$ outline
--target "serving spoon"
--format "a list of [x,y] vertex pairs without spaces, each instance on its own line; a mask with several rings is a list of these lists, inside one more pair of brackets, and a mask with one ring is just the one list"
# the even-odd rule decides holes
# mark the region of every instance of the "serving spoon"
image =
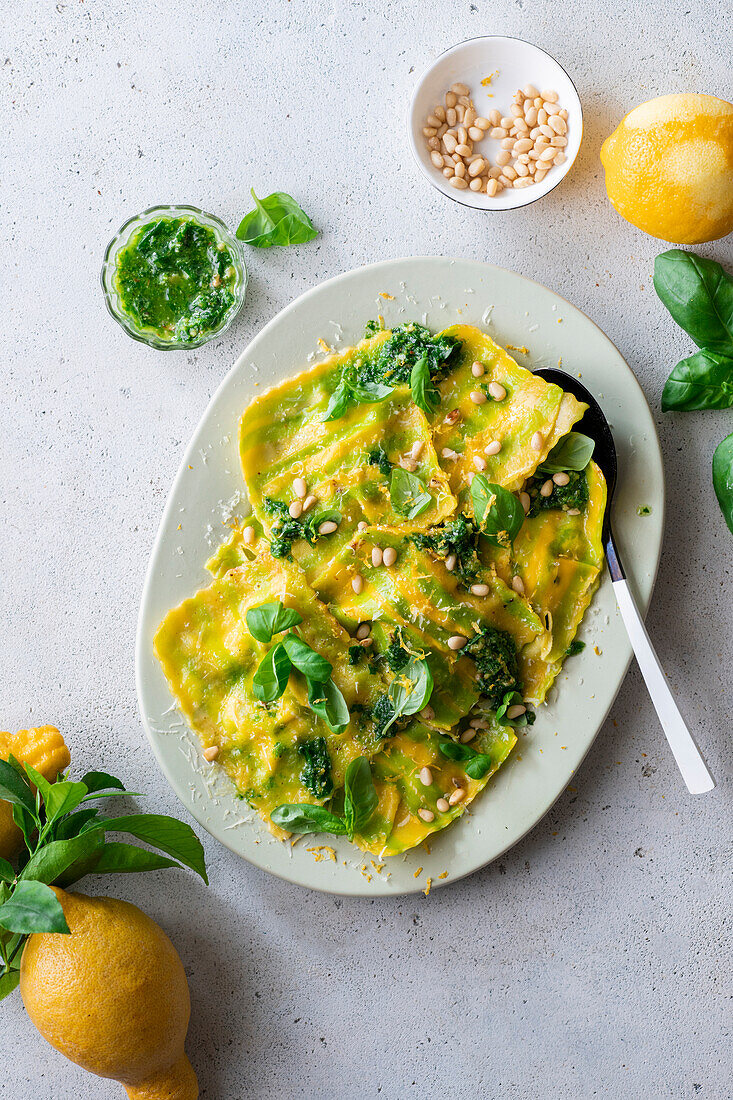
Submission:
[[563,371],[553,368],[542,368],[534,371],[537,375],[569,392],[588,405],[588,409],[575,428],[583,432],[595,441],[594,459],[603,472],[607,485],[607,504],[603,520],[602,537],[607,562],[620,612],[646,686],[672,752],[689,791],[696,794],[713,790],[715,783],[693,738],[685,723],[669,688],[666,677],[645,627],[643,619],[628,585],[611,527],[611,503],[617,480],[617,458],[615,445],[609,424],[597,401],[584,385]]

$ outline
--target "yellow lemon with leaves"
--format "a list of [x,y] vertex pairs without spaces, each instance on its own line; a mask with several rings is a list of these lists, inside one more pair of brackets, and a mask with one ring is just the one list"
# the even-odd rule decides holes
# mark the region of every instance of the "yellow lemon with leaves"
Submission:
[[603,144],[601,154],[608,197],[619,214],[632,224],[652,236],[677,244],[695,244],[720,238],[733,231],[733,104],[711,95],[699,94],[671,94],[649,100],[630,111]]
[[196,1100],[199,1094],[196,1076],[183,1048],[190,1015],[190,997],[184,967],[172,943],[159,926],[134,905],[108,897],[93,897],[52,888],[61,904],[70,934],[32,934],[24,946],[20,974],[20,991],[29,1016],[42,1035],[65,1056],[95,1074],[123,1082],[130,1100]]

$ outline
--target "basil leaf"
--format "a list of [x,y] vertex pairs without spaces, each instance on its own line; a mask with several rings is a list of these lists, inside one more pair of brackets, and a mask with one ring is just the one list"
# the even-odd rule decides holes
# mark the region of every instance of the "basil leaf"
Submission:
[[15,873],[11,864],[5,858],[0,858],[0,879],[11,884],[15,879]]
[[586,468],[592,457],[595,445],[594,440],[580,432],[570,431],[557,442],[537,471],[549,474],[568,471],[581,471]]
[[382,737],[398,718],[416,713],[428,704],[433,688],[433,678],[427,660],[412,656],[402,671],[398,673],[389,685],[388,696],[393,708],[393,713],[380,732]]
[[347,768],[345,775],[344,802],[344,813],[349,839],[353,839],[353,834],[362,830],[369,822],[378,804],[378,797],[372,777],[369,761],[364,755],[352,761]]
[[308,680],[308,701],[313,712],[325,721],[331,731],[336,734],[342,733],[348,726],[350,719],[349,710],[343,695],[333,680],[331,678],[321,683]]
[[260,201],[252,188],[251,193],[256,208],[246,215],[238,227],[236,236],[253,247],[265,248],[274,245],[285,246],[307,242],[319,235],[310,219],[292,197],[286,193],[275,192]]
[[686,331],[698,347],[723,356],[733,356],[733,280],[717,262],[680,249],[672,249],[656,257],[654,268],[654,287],[659,297],[678,325]]
[[432,496],[427,492],[424,484],[418,476],[396,465],[392,470],[389,487],[390,497],[394,510],[408,519],[413,519],[424,512],[432,502]]
[[473,759],[467,763],[464,770],[469,777],[477,781],[483,778],[492,766],[492,757],[488,754],[476,753]]
[[89,858],[95,851],[100,851],[104,843],[104,835],[101,828],[69,839],[56,840],[42,846],[30,859],[19,876],[22,881],[32,880],[48,884],[54,883],[77,860]]
[[431,416],[437,407],[440,401],[438,390],[433,384],[430,373],[427,353],[423,353],[416,361],[412,369],[410,377],[410,386],[413,401],[427,417]]
[[302,617],[296,610],[285,608],[281,601],[272,601],[249,609],[246,614],[246,621],[250,634],[257,640],[264,643],[271,641],[273,635],[280,633],[302,622]]
[[102,849],[98,860],[86,873],[96,874],[144,872],[174,867],[181,869],[179,864],[165,857],[130,844],[118,842],[107,842]]
[[25,777],[21,777],[13,766],[7,761],[0,759],[0,798],[15,805],[25,807],[31,814],[35,815],[35,799],[30,787],[29,783]]
[[665,384],[662,396],[662,411],[685,410],[722,409],[733,406],[733,357],[725,356],[704,349],[679,362],[672,371]]
[[714,488],[722,513],[729,528],[733,533],[733,432],[718,445],[714,453],[712,465],[713,483]]
[[13,992],[17,987],[20,981],[20,970],[12,970],[0,976],[0,1001]]
[[301,672],[309,679],[319,684],[324,682],[331,676],[332,666],[326,659],[315,652],[309,645],[296,635],[291,634],[286,636],[280,644],[283,646],[292,665]]
[[535,719],[534,713],[526,710],[518,717],[513,719],[506,718],[506,713],[510,706],[519,704],[524,705],[524,701],[520,693],[516,691],[508,691],[505,694],[500,705],[496,710],[496,718],[502,725],[509,726],[516,728],[532,724]]
[[19,882],[12,895],[0,908],[0,925],[10,931],[25,934],[39,932],[70,933],[60,902],[50,887],[42,883],[33,881]]
[[286,688],[291,669],[291,661],[281,641],[271,648],[262,660],[253,678],[253,693],[258,700],[264,703],[269,703],[273,702],[282,696]]
[[88,792],[86,785],[81,782],[74,782],[63,780],[50,785],[48,793],[45,798],[46,816],[48,821],[52,821],[74,810],[84,799]]
[[465,764],[464,771],[471,779],[480,780],[492,766],[492,760],[489,754],[479,753],[468,745],[464,745],[451,741],[439,741],[439,750],[448,759]]
[[327,408],[322,420],[326,422],[331,420],[340,418],[345,415],[352,402],[353,397],[351,387],[346,379],[342,378],[335,390],[331,394]]
[[170,816],[154,814],[136,814],[101,820],[100,825],[107,832],[122,832],[127,833],[168,854],[195,872],[208,884],[202,845],[192,828],[188,824]]
[[123,782],[119,779],[107,773],[100,771],[89,771],[82,777],[81,782],[86,786],[89,793],[95,793],[100,791],[115,790],[126,793]]
[[360,383],[356,382],[351,385],[351,391],[354,397],[361,403],[374,403],[379,402],[390,396],[394,391],[394,387],[384,383],[374,382],[370,382]]
[[296,833],[327,832],[343,836],[347,831],[346,825],[342,819],[321,806],[313,804],[284,804],[274,808],[270,816],[274,824],[287,831]]
[[513,543],[524,521],[524,511],[518,498],[512,493],[497,484],[489,483],[483,474],[475,474],[471,484],[471,497],[475,518],[481,529],[482,534],[495,546],[506,547]]

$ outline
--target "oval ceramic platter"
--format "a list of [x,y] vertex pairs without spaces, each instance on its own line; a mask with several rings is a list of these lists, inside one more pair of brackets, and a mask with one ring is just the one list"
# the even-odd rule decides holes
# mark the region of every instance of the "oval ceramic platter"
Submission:
[[[631,651],[606,574],[580,629],[586,649],[567,663],[532,727],[523,731],[511,757],[460,821],[433,838],[429,852],[423,847],[380,863],[339,837],[303,837],[294,845],[274,840],[216,765],[205,762],[198,742],[175,707],[152,648],[154,632],[167,610],[211,581],[203,562],[228,533],[227,522],[248,512],[236,445],[239,416],[253,396],[322,357],[319,339],[335,350],[359,341],[367,320],[381,314],[389,327],[413,319],[437,330],[458,322],[482,327],[499,344],[528,350],[511,352],[526,367],[558,366],[580,377],[596,396],[612,424],[619,453],[619,482],[614,507],[614,523],[626,567],[644,610],[650,600],[660,553],[665,510],[662,460],[652,416],[633,373],[613,344],[588,317],[546,288],[515,273],[483,263],[434,257],[387,261],[348,272],[310,290],[272,319],[246,348],[213,397],[184,456],[165,509],[149,565],[138,622],[136,672],[140,708],[151,746],[168,780],[187,809],[209,833],[250,862],[295,884],[346,895],[399,895],[449,883],[496,859],[537,823],[568,784],[599,731],[629,666]],[[651,515],[637,516],[638,506],[650,506]]]

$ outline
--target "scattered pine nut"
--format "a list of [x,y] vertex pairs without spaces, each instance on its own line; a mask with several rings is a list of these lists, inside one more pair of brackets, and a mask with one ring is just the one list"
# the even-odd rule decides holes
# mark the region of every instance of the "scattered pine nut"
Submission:
[[497,401],[501,401],[505,399],[507,395],[506,387],[495,381],[489,382],[488,389],[490,394],[493,399]]
[[473,457],[473,464],[476,469],[480,472],[484,472],[487,467],[487,463],[485,459],[478,455]]
[[513,720],[521,716],[526,713],[526,708],[524,705],[516,704],[509,707],[506,712],[506,717],[511,720]]
[[424,822],[429,823],[433,821],[435,816],[433,812],[425,808],[420,808],[418,811],[418,815]]
[[334,533],[338,527],[338,523],[328,520],[330,521],[325,521],[318,526],[318,533],[321,535],[328,535]]
[[520,492],[519,499],[525,513],[527,514],[531,505],[531,501],[528,493],[524,492]]
[[560,486],[565,486],[569,484],[570,478],[568,473],[564,472],[558,472],[553,475],[552,479],[555,485]]
[[303,510],[303,505],[301,500],[295,500],[291,502],[288,510],[291,518],[295,519],[299,518]]
[[371,555],[372,566],[376,568],[382,565],[383,559],[383,553],[380,547],[376,546],[372,548]]
[[[362,592],[364,581],[362,576],[357,574],[352,578],[351,582],[351,586],[354,593],[358,595]],[[357,635],[358,638],[358,632]]]
[[243,530],[243,540],[245,544],[250,545],[254,542],[255,538],[255,529],[252,525],[247,525]]
[[470,590],[471,593],[476,596],[483,597],[487,596],[489,593],[489,585],[481,583],[478,583],[471,585]]
[[511,587],[516,593],[520,595],[524,595],[525,591],[524,584],[521,578],[517,574],[512,578]]
[[530,443],[531,448],[537,452],[541,452],[544,446],[544,437],[541,432],[537,431],[532,437]]
[[220,751],[219,746],[215,745],[209,747],[204,750],[203,755],[206,760],[210,762],[216,758]]
[[487,455],[492,456],[500,453],[502,445],[500,441],[496,440],[493,440],[485,447],[484,452]]
[[480,391],[471,391],[470,395],[470,399],[474,404],[479,405],[486,403],[487,399],[486,395]]
[[302,510],[303,512],[307,512],[316,502],[316,497],[312,494],[308,494],[303,501]]
[[387,547],[383,553],[383,565],[389,568],[394,565],[397,560],[397,550],[393,547]]
[[431,771],[426,765],[419,771],[419,780],[423,786],[431,786],[433,781],[433,776]]
[[451,806],[456,804],[462,801],[465,797],[466,792],[465,792],[464,788],[460,787],[455,789],[450,796],[448,801]]
[[436,800],[436,808],[442,813],[448,812],[450,806],[448,800],[443,797]]
[[456,635],[449,638],[447,644],[449,648],[454,651],[462,650],[468,642],[467,637]]
[[445,566],[448,571],[451,572],[454,570],[457,562],[457,557],[455,554],[451,554],[446,557],[445,562]]
[[370,636],[371,632],[371,623],[364,622],[359,625],[356,632],[356,636],[357,640],[361,641],[365,639]]

